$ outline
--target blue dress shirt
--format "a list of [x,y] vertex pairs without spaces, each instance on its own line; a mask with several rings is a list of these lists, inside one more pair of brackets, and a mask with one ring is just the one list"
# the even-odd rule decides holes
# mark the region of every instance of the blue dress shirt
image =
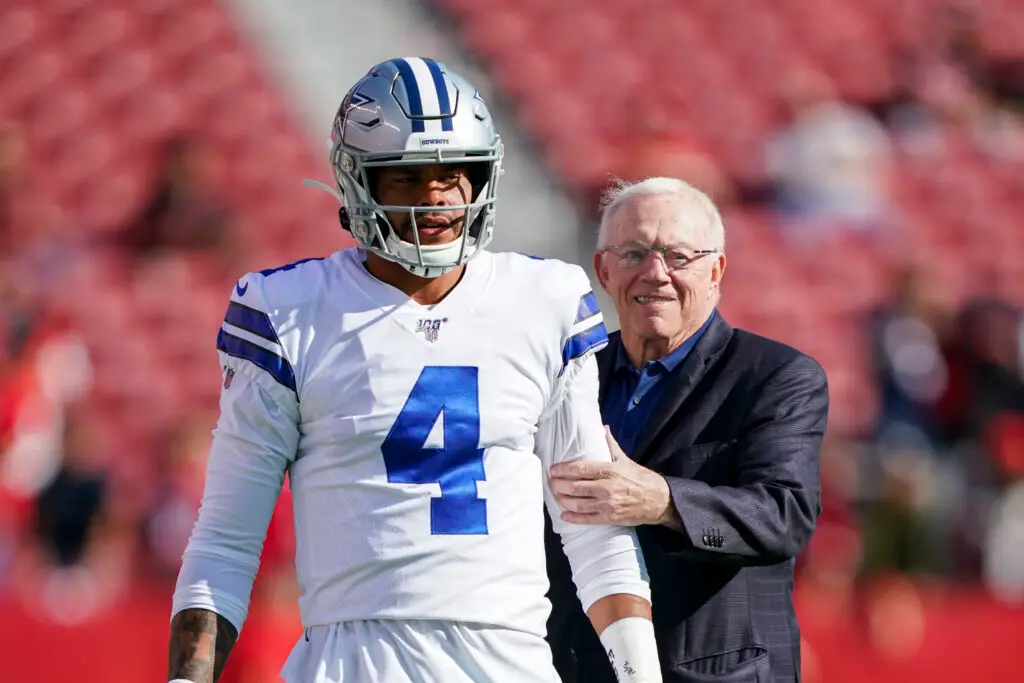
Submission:
[[635,368],[620,343],[614,368],[609,379],[611,383],[602,410],[603,420],[610,428],[613,437],[627,455],[631,455],[644,426],[656,409],[668,383],[664,380],[673,373],[693,349],[717,313],[713,310],[707,321],[690,337],[664,358],[649,361],[640,369]]

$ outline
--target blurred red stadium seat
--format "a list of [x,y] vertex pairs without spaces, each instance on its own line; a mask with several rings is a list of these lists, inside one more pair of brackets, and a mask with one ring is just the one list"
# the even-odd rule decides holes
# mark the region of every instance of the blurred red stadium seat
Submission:
[[227,20],[222,9],[214,4],[203,2],[190,7],[186,5],[167,12],[157,24],[153,41],[153,47],[157,54],[171,64],[216,44],[217,40],[225,38],[229,31]]
[[0,61],[7,59],[16,54],[37,49],[38,46],[46,43],[52,28],[52,18],[37,5],[29,3],[15,3],[11,2],[0,8]]
[[88,129],[95,114],[95,101],[90,91],[76,83],[67,83],[61,86],[36,94],[26,106],[26,126],[25,131],[31,144],[42,150],[48,150],[58,140]]
[[138,34],[133,34],[131,42],[127,41],[118,43],[99,53],[87,69],[87,76],[96,98],[110,106],[118,108],[126,97],[145,88],[160,77],[153,53],[140,41]]
[[[492,12],[479,12],[467,16],[460,29],[463,40],[484,58],[499,58],[517,51],[531,41],[534,26],[529,17],[523,13],[515,10],[512,6],[507,6]],[[537,52],[530,50],[523,50],[518,53],[524,59]],[[497,63],[497,68],[508,65]]]
[[149,84],[126,94],[125,98],[116,111],[119,129],[126,138],[143,144],[160,142],[190,125],[189,112],[180,92],[170,86],[158,82]]
[[141,31],[135,14],[125,9],[117,7],[106,7],[89,3],[67,19],[63,44],[69,58],[75,63],[86,63],[105,51],[117,48],[128,39],[145,40],[146,35],[140,35]]
[[32,50],[22,51],[8,60],[0,73],[0,97],[6,101],[5,106],[13,109],[38,94],[60,83],[70,69],[66,55],[55,45],[47,43],[35,45]]
[[180,76],[179,87],[184,97],[199,105],[226,92],[242,91],[250,77],[248,62],[244,54],[229,45],[220,44],[193,55],[178,65]]

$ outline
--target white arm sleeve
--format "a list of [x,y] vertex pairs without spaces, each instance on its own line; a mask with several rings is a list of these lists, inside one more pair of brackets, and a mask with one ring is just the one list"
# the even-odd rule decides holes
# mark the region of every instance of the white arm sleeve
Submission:
[[638,541],[633,529],[608,525],[580,525],[564,522],[560,517],[562,510],[551,491],[548,470],[553,463],[581,459],[611,462],[598,402],[598,374],[596,360],[592,352],[571,361],[565,371],[562,396],[555,408],[538,426],[536,446],[545,468],[545,501],[552,520],[553,529],[560,535],[582,606],[587,611],[599,598],[619,593],[636,595],[650,601],[650,593],[647,575]]
[[278,499],[286,470],[295,456],[298,440],[298,404],[294,393],[252,364],[220,352],[221,361],[227,372],[233,372],[230,383],[221,393],[221,410],[207,467],[205,488],[200,511],[184,556],[173,599],[172,616],[187,608],[208,609],[224,617],[240,631],[244,622],[267,528]]

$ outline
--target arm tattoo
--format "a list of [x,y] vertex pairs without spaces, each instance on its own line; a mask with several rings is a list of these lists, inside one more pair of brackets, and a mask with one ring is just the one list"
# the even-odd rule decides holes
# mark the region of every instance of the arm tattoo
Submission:
[[237,638],[237,632],[233,625],[221,616],[204,609],[185,609],[172,618],[169,651],[168,679],[184,679],[202,683],[215,683],[220,676],[227,658]]

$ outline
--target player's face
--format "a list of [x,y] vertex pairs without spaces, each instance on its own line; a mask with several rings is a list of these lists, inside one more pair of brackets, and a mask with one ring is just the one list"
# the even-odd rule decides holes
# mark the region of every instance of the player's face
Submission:
[[[422,207],[437,207],[435,211],[417,212],[415,224],[420,244],[429,245],[448,243],[458,238],[464,228],[465,210],[444,210],[446,206],[470,204],[472,196],[472,187],[465,168],[450,164],[431,165],[415,165],[382,169],[377,178],[377,200],[379,204]],[[401,239],[410,243],[415,242],[412,218],[408,212],[386,212],[387,218]]]
[[[614,300],[623,332],[662,344],[670,350],[699,328],[717,303],[719,286],[725,267],[725,256],[719,253],[697,254],[712,247],[706,218],[697,210],[686,206],[677,198],[669,196],[641,196],[626,201],[611,217],[605,244],[613,250],[595,255],[595,269],[604,288]],[[677,256],[675,265],[670,267],[671,258],[656,252],[647,252],[650,247],[663,247]],[[638,265],[630,263],[628,256],[647,255]]]

